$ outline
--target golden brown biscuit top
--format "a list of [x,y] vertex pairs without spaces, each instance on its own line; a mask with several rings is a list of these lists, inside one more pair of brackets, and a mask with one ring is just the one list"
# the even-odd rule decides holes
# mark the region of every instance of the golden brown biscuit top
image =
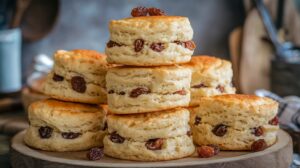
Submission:
[[179,16],[168,16],[162,15],[164,16],[149,16],[135,17],[131,17],[123,19],[121,20],[132,21],[147,21],[151,22],[164,21],[176,21],[184,19],[188,19],[187,17]]
[[164,71],[184,69],[189,69],[183,66],[177,65],[166,65],[164,66],[151,66],[153,67],[141,66],[138,67],[134,66],[117,66],[110,69],[110,71],[116,71],[114,70],[121,71]]
[[55,73],[59,73],[58,71],[64,70],[79,73],[85,75],[100,75],[105,74],[108,68],[115,66],[115,65],[107,63],[105,55],[93,50],[89,50],[77,49],[78,50],[73,50],[69,51],[61,50],[56,51],[54,55],[54,71]]
[[194,56],[192,57],[190,62],[185,64],[187,66],[188,66],[198,69],[196,70],[200,70],[204,71],[208,70],[212,68],[218,68],[222,66],[231,66],[231,63],[228,61],[218,58],[210,56],[202,55],[198,56]]
[[83,56],[89,57],[95,59],[105,59],[106,57],[105,55],[94,50],[78,49],[74,49],[76,50],[71,50],[72,53],[73,51],[73,53],[78,55]]
[[104,128],[104,121],[106,118],[106,114],[104,110],[100,106],[96,105],[92,105],[76,103],[66,102],[56,100],[52,99],[48,99],[46,100],[42,100],[34,103],[29,106],[28,112],[28,116],[31,126],[36,126],[38,127],[46,125],[57,130],[61,132],[78,132],[95,131]]
[[245,103],[251,105],[272,105],[277,106],[278,104],[277,102],[269,98],[256,96],[254,95],[235,94],[234,94],[227,94],[223,95],[219,95],[210,97],[204,97],[203,100],[204,101],[208,100],[213,101],[219,101],[233,103]]
[[106,55],[105,55],[94,50],[77,49],[75,50],[67,51],[63,50],[59,50],[55,52],[54,57],[55,61],[58,62],[65,62],[67,61],[72,62],[79,62],[83,64],[107,64],[106,59]]
[[119,123],[122,123],[126,125],[134,126],[143,125],[154,126],[155,123],[159,125],[162,124],[166,124],[164,123],[160,123],[160,121],[166,121],[164,120],[172,121],[176,118],[182,118],[182,115],[188,115],[189,111],[187,109],[181,108],[175,108],[177,109],[173,109],[162,111],[160,111],[148,113],[130,114],[116,115],[110,115],[106,118],[111,121],[115,121]]
[[[136,17],[126,18],[118,20],[114,20],[110,21],[109,27],[112,28],[112,27],[125,26],[129,26],[137,28],[139,27],[144,28],[148,28],[160,26],[164,25],[183,24],[183,26],[190,26],[190,23],[188,18],[187,17],[177,16],[146,16],[142,17]],[[166,27],[161,27],[161,29],[164,29]]]
[[103,110],[99,105],[95,105],[76,103],[60,101],[53,99],[45,99],[47,100],[43,100],[32,103],[28,109],[29,113],[39,110],[44,112],[45,113],[49,112],[50,113],[57,113],[74,114],[83,114],[92,113],[103,112]]

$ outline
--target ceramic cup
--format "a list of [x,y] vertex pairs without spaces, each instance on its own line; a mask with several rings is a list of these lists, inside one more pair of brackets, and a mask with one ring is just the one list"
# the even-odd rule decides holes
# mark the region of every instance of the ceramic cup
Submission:
[[15,28],[17,29],[12,29],[0,30],[0,93],[9,93],[16,92],[20,90],[22,86],[21,79],[21,32],[19,28]]

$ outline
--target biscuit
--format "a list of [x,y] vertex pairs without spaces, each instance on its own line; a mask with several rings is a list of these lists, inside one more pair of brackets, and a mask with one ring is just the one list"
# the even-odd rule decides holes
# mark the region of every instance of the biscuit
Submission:
[[103,146],[103,139],[105,135],[105,131],[99,131],[95,132],[89,131],[83,133],[78,137],[74,139],[67,139],[63,138],[61,134],[58,132],[54,131],[49,139],[41,139],[39,133],[39,127],[30,126],[26,131],[25,137],[24,138],[24,142],[29,146],[33,148],[49,151],[63,152],[68,151],[78,151],[87,150],[94,147],[99,147]]
[[205,97],[202,98],[198,107],[190,108],[192,117],[190,122],[192,129],[194,142],[198,145],[205,145],[212,144],[219,145],[220,149],[225,150],[250,150],[253,143],[260,139],[264,139],[267,145],[269,146],[275,143],[278,128],[278,119],[276,116],[278,108],[278,103],[268,98],[264,98],[251,95],[217,95],[219,96]]
[[74,50],[70,51],[58,50],[54,55],[54,66],[53,71],[48,74],[44,88],[44,92],[51,97],[61,100],[68,101],[86,103],[95,104],[106,103],[107,98],[106,94],[105,83],[105,77],[108,68],[112,66],[107,64],[106,60],[106,56],[92,50]]
[[108,56],[107,61],[111,63],[140,66],[147,66],[170,65],[178,63],[184,63],[190,60],[196,46],[192,40],[193,35],[193,31],[188,18],[177,16],[151,16],[146,17],[136,17],[117,20],[112,20],[109,25],[110,35],[110,40],[107,44],[105,52]]
[[108,94],[108,108],[110,112],[117,114],[126,114],[147,112],[158,111],[177,107],[188,106],[190,99],[190,91],[189,91],[191,76],[191,70],[188,68],[184,68],[179,66],[149,67],[128,67],[124,66],[122,67],[117,67],[109,69],[106,77]]
[[170,110],[151,113],[128,115],[109,115],[107,119],[108,127],[108,135],[106,135],[103,141],[104,145],[104,153],[109,156],[121,159],[145,161],[153,161],[177,159],[190,156],[195,150],[192,138],[189,133],[190,129],[188,122],[189,120],[189,111],[186,109],[179,108]]
[[191,92],[191,97],[190,106],[197,106],[200,98],[204,96],[211,96],[223,94],[234,94],[236,90],[232,85],[232,79],[233,73],[231,63],[228,61],[220,59],[215,57],[205,56],[194,56],[189,63],[184,65],[192,69]]
[[35,102],[29,106],[28,113],[28,118],[31,126],[27,129],[24,140],[27,145],[35,148],[50,151],[73,151],[84,150],[98,146],[103,146],[103,138],[106,133],[106,125],[105,127],[106,114],[100,105],[93,105],[65,102],[52,99],[48,99]]
[[164,138],[168,138],[177,136],[184,135],[191,129],[188,123],[189,119],[189,110],[182,108],[178,108],[176,109],[171,109],[163,111],[156,112],[150,113],[145,113],[130,115],[109,115],[108,117],[107,124],[109,125],[108,130],[110,132],[118,132],[118,134],[127,139],[134,139],[138,141],[146,141],[150,139],[159,138],[157,137]]

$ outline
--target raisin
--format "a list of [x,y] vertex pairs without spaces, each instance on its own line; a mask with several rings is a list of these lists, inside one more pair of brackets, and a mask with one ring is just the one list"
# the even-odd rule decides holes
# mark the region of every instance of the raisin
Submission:
[[165,12],[162,10],[157,8],[151,7],[153,8],[148,8],[148,12],[150,16],[160,16],[165,15]]
[[106,121],[105,120],[104,127],[102,129],[103,131],[107,129],[108,127],[108,125]]
[[122,91],[118,93],[119,95],[123,95],[127,94],[123,91]]
[[86,90],[86,83],[83,77],[79,76],[75,76],[71,78],[71,81],[72,89],[80,93],[84,93]]
[[192,41],[180,42],[182,41],[175,41],[173,42],[184,47],[188,49],[193,50],[196,48],[196,44]]
[[218,145],[212,144],[208,144],[210,145],[206,145],[214,148],[214,155],[217,155],[220,151],[220,149]]
[[114,90],[110,90],[109,89],[108,94],[113,94],[114,92]]
[[201,117],[196,116],[195,119],[194,125],[196,125],[200,124],[201,120]]
[[230,83],[231,88],[232,87],[234,87],[234,82],[232,80]]
[[199,157],[202,158],[207,158],[211,157],[215,155],[215,151],[214,147],[208,146],[201,146],[197,148],[197,152]]
[[80,136],[82,134],[80,133],[68,132],[65,132],[61,133],[61,134],[64,139],[74,139]]
[[134,48],[135,52],[138,52],[142,50],[144,46],[144,40],[142,39],[136,39],[134,42]]
[[161,150],[164,142],[165,141],[161,138],[157,138],[155,139],[151,139],[147,141],[145,145],[147,148],[147,149],[152,150]]
[[125,140],[125,138],[124,138],[115,132],[113,132],[110,136],[110,140],[115,143],[123,143]]
[[173,93],[173,94],[186,95],[188,93],[184,90],[180,90]]
[[117,46],[119,47],[122,46],[122,45],[118,43],[111,40],[107,43],[107,47],[110,48]]
[[150,47],[151,49],[157,52],[160,52],[166,48],[164,47],[163,43],[152,43]]
[[179,45],[183,45],[183,42],[179,41],[175,41],[173,42]]
[[40,127],[38,131],[39,131],[39,134],[41,138],[46,139],[50,138],[53,131],[54,130],[50,127],[46,126],[44,127]]
[[219,85],[215,88],[217,89],[222,93],[226,92],[225,91],[225,88],[223,86]]
[[263,127],[259,126],[260,127],[253,128],[252,134],[256,135],[254,136],[259,136],[263,135],[264,132]]
[[253,142],[251,146],[251,150],[255,152],[260,151],[261,151],[267,148],[267,144],[264,139],[260,139],[258,140]]
[[53,81],[57,81],[55,82],[59,81],[63,81],[64,79],[65,78],[61,76],[54,73],[53,78],[52,77]]
[[104,155],[103,148],[92,148],[92,150],[91,148],[87,154],[87,158],[90,160],[100,160]]
[[134,17],[147,16],[148,12],[148,8],[140,6],[140,7],[133,8],[131,12],[131,16]]
[[188,41],[184,42],[184,47],[191,50],[194,50],[196,47],[195,43],[192,41]]
[[227,131],[227,126],[222,124],[220,124],[216,126],[212,131],[215,135],[221,137],[225,135]]
[[272,120],[269,121],[269,124],[274,125],[278,125],[279,123],[279,119],[276,115]]
[[197,85],[193,85],[192,88],[200,88],[207,87],[207,86],[203,84],[199,84]]
[[142,94],[147,94],[151,92],[151,90],[147,88],[143,87],[139,87],[135,89],[133,89],[130,93],[130,97],[135,98]]
[[187,135],[190,136],[192,136],[192,131],[187,131]]

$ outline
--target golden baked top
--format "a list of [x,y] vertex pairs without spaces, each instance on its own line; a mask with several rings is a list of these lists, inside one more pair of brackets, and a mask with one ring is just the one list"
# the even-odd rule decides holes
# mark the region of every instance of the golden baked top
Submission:
[[69,102],[54,100],[56,99],[45,99],[47,100],[43,100],[32,103],[28,109],[29,113],[31,113],[37,110],[44,110],[48,112],[49,109],[52,114],[67,115],[90,115],[87,113],[96,113],[103,110],[97,105],[95,105],[76,103]]
[[202,55],[198,55],[200,56],[194,56],[192,57],[190,62],[184,65],[197,69],[196,71],[205,72],[215,69],[228,68],[228,67],[231,68],[231,64],[229,61],[214,57],[210,56]]
[[239,102],[244,103],[248,103],[257,105],[262,104],[271,104],[275,105],[279,104],[275,101],[269,98],[265,97],[261,97],[253,95],[237,94],[228,94],[226,95],[221,95],[213,96],[213,99],[218,101]]
[[131,115],[110,115],[108,116],[109,120],[113,121],[117,121],[120,122],[125,125],[136,127],[143,125],[146,126],[160,127],[161,124],[165,124],[165,123],[160,121],[165,120],[171,120],[179,117],[179,118],[187,112],[185,109],[177,108],[178,109],[173,109],[162,111],[155,112],[149,113],[142,113]]
[[187,17],[177,16],[144,16],[142,17],[134,17],[126,18],[118,20],[112,20],[110,23],[110,27],[113,26],[124,26],[130,24],[131,26],[138,27],[145,27],[146,24],[148,27],[149,28],[154,27],[161,24],[162,21],[165,24],[172,24],[176,22],[177,23],[189,23],[189,19]]
[[192,70],[192,79],[191,86],[202,85],[206,86],[207,87],[218,87],[219,85],[223,86],[227,86],[231,85],[232,78],[233,74],[231,63],[228,61],[214,57],[208,56],[193,56],[190,62],[182,65],[189,68]]
[[163,73],[181,71],[185,71],[183,72],[189,71],[190,73],[190,69],[183,66],[176,65],[173,65],[169,66],[158,66],[148,67],[142,66],[138,67],[132,66],[120,66],[114,67],[109,70],[109,72],[120,73],[131,73],[148,72]]
[[46,125],[50,126],[59,130],[64,130],[65,133],[67,129],[68,130],[72,130],[77,129],[81,131],[85,130],[83,131],[93,130],[97,128],[103,127],[106,113],[100,105],[93,105],[76,103],[60,101],[52,99],[47,99],[32,103],[29,107],[28,111],[28,115],[31,125],[36,126],[42,126]]
[[209,97],[205,97],[201,98],[199,106],[203,105],[205,106],[208,104],[221,104],[225,107],[235,106],[240,108],[240,110],[243,109],[250,109],[247,111],[251,112],[260,113],[267,113],[272,111],[272,113],[277,112],[278,104],[277,102],[269,98],[256,96],[254,95],[233,94],[228,94],[226,95],[220,95]]
[[176,41],[187,41],[192,40],[193,34],[193,30],[187,17],[175,16],[147,16],[143,17],[136,17],[110,21],[109,25],[110,35],[110,40],[118,43],[124,45],[131,45],[137,39],[142,39],[146,41],[144,42],[150,43],[154,42],[155,43],[161,42],[164,43],[168,43]]
[[110,115],[107,117],[108,127],[108,131],[111,133],[116,131],[119,134],[124,137],[129,138],[140,141],[146,141],[150,139],[157,138],[165,138],[177,136],[181,135],[185,135],[190,128],[188,123],[189,119],[189,110],[182,108],[178,108],[176,109],[172,109],[168,110],[149,113],[145,113],[124,115]]
[[59,50],[55,52],[54,57],[55,60],[68,61],[79,61],[82,63],[96,64],[98,60],[98,62],[106,63],[106,55],[105,55],[94,50],[76,49],[74,50],[67,51],[63,50]]
[[177,66],[164,66],[162,67],[147,67],[149,68],[143,67],[139,68],[135,67],[117,67],[109,69],[106,76],[106,81],[108,81],[105,86],[109,89],[117,89],[114,91],[125,91],[125,89],[129,89],[128,91],[138,86],[143,86],[151,88],[152,92],[161,93],[167,93],[170,88],[173,92],[179,90],[183,88],[189,87],[190,83],[191,74],[191,70],[188,68]]
[[54,70],[55,72],[58,67],[63,68],[69,71],[73,71],[81,73],[93,73],[97,74],[102,73],[106,73],[107,68],[111,67],[110,66],[106,61],[106,56],[103,54],[93,50],[88,50],[79,49],[75,50],[67,51],[63,50],[59,50],[54,53],[54,62],[55,60]]

